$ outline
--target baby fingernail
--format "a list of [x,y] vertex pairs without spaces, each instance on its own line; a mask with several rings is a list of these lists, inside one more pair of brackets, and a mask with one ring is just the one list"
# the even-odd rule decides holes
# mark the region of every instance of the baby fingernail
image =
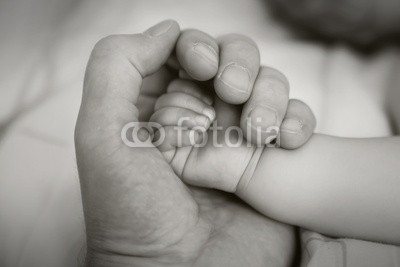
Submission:
[[209,118],[210,121],[214,121],[216,114],[215,116],[215,112],[214,109],[207,107],[203,109],[202,113]]
[[193,51],[198,55],[216,67],[218,66],[218,56],[215,50],[210,46],[204,43],[200,42],[198,43],[196,43],[193,47]]
[[243,93],[247,93],[249,89],[250,79],[250,75],[249,71],[245,68],[239,65],[235,64],[229,64],[220,75],[220,80],[227,85],[232,88],[237,90],[238,91]]
[[201,132],[194,130],[190,130],[189,134],[194,142],[195,143],[191,145],[195,145],[197,142],[202,141],[202,137],[203,135],[199,133]]
[[145,35],[146,34],[153,37],[159,36],[167,32],[171,27],[173,23],[173,21],[171,20],[166,20],[159,23],[145,31]]
[[210,96],[203,96],[202,99],[206,104],[211,105],[212,105],[213,101],[212,97]]
[[270,107],[266,106],[256,106],[250,113],[248,118],[248,122],[252,128],[257,130],[258,131],[263,131],[263,132],[268,130],[268,127],[272,127],[277,125],[277,122],[278,118],[276,110]]
[[208,117],[200,115],[199,115],[195,117],[195,120],[198,126],[202,126],[203,127],[208,128],[210,124]]

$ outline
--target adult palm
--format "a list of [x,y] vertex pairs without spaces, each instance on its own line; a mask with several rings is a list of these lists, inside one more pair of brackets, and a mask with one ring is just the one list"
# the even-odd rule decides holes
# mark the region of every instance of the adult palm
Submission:
[[121,129],[129,122],[146,119],[157,96],[162,93],[168,82],[173,76],[164,65],[172,51],[180,32],[178,25],[172,21],[167,21],[153,27],[144,34],[111,36],[104,39],[97,44],[90,58],[85,79],[82,103],[76,127],[75,139],[86,225],[88,250],[87,259],[88,266],[231,266],[284,266],[290,264],[293,248],[293,229],[264,217],[231,195],[211,190],[187,187],[174,173],[157,148],[130,148],[121,141]]

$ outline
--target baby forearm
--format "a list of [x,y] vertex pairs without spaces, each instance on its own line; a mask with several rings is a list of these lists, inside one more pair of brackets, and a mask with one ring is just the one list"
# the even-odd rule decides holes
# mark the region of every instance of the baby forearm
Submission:
[[281,221],[296,225],[330,235],[337,236],[351,237],[400,244],[400,164],[399,160],[400,150],[400,138],[353,139],[332,137],[323,135],[314,135],[307,145],[297,150],[293,151],[266,148],[259,161],[252,178],[243,188],[238,188],[238,195],[255,208],[267,215]]

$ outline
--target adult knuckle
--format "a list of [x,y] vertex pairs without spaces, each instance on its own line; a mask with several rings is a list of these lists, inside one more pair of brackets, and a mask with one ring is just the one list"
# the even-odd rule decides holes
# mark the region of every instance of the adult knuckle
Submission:
[[95,45],[92,53],[95,55],[106,55],[115,52],[117,49],[118,51],[119,43],[121,40],[120,36],[116,35],[109,35],[99,40]]
[[258,55],[258,48],[254,45],[250,43],[245,40],[240,39],[236,39],[226,44],[226,50],[231,51],[236,51],[242,53],[246,53],[252,55]]
[[262,79],[270,81],[271,85],[272,85],[271,88],[276,88],[274,89],[278,90],[286,95],[289,93],[289,89],[290,87],[289,82],[285,74],[284,74],[280,71],[274,68],[268,67],[263,66],[260,71],[258,76]]
[[287,103],[288,93],[286,89],[285,86],[283,86],[281,82],[274,79],[268,79],[266,82],[267,85],[264,90],[265,90],[265,94],[267,98],[277,100],[275,101],[285,100]]
[[228,34],[222,37],[222,40],[224,40],[228,42],[240,42],[254,45],[255,47],[256,45],[256,44],[253,39],[247,36],[247,35],[232,33],[230,34]]
[[290,105],[294,106],[292,107],[294,108],[298,108],[305,105],[306,104],[302,101],[298,99],[290,99]]

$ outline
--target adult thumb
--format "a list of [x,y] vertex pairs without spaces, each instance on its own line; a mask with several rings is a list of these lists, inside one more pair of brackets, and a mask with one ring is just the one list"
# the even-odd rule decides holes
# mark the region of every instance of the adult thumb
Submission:
[[174,173],[161,154],[155,147],[139,148],[131,148],[123,144],[121,137],[121,130],[128,122],[137,121],[138,113],[136,106],[143,78],[157,71],[166,61],[174,48],[180,32],[178,24],[173,21],[163,21],[142,34],[109,36],[98,42],[93,51],[88,64],[85,80],[81,107],[75,133],[76,154],[81,185],[88,240],[88,248],[101,246],[100,251],[112,251],[119,255],[152,255],[157,254],[163,244],[176,241],[176,236],[182,236],[183,224],[193,225],[196,219],[191,211],[196,210],[196,205],[188,190]]
[[166,61],[173,50],[180,33],[179,25],[174,20],[167,20],[157,24],[141,34],[125,35],[112,35],[104,38],[97,43],[92,52],[87,68],[85,78],[83,99],[81,103],[94,102],[101,102],[113,97],[124,98],[132,104],[136,106],[143,78],[156,72]]

